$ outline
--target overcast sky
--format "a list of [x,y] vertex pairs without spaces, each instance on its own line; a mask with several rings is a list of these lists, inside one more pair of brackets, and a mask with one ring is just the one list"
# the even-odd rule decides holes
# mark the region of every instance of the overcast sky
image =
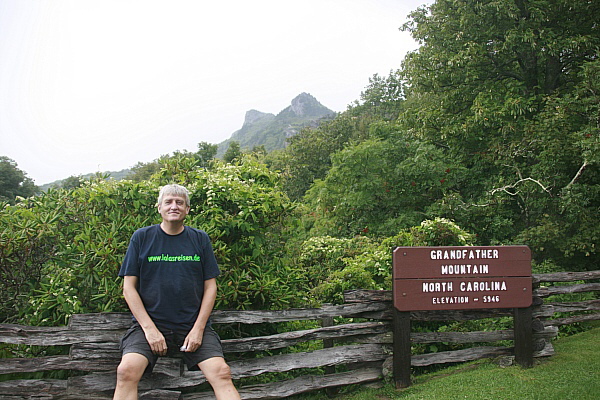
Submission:
[[0,0],[0,156],[8,156],[39,185],[76,175],[99,171],[115,171],[131,167],[139,161],[148,162],[177,150],[195,151],[198,142],[220,143],[242,126],[246,111],[252,109],[276,114],[289,105],[299,93],[308,92],[333,111],[344,111],[360,94],[374,74],[387,75],[399,66],[406,52],[416,49],[417,45],[408,34],[398,31],[409,13],[429,0],[353,0],[253,1],[51,0]]

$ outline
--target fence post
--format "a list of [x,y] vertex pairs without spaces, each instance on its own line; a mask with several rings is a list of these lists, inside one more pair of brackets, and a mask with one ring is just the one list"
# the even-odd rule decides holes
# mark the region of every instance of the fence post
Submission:
[[[334,326],[334,317],[323,317],[321,320],[321,327],[327,327]],[[337,395],[341,389],[338,387],[329,387],[324,390],[329,398]],[[323,348],[330,348],[334,347],[335,343],[334,339],[323,339]],[[335,366],[326,366],[324,369],[325,374],[335,374],[336,370]],[[326,303],[322,305],[325,306],[331,305],[330,303]]]
[[524,368],[529,368],[533,366],[533,319],[532,306],[525,308],[514,308],[514,342],[515,362]]
[[411,327],[410,312],[398,311],[394,306],[393,311],[394,320],[393,325],[393,373],[396,389],[405,388],[411,385],[411,344],[410,339]]

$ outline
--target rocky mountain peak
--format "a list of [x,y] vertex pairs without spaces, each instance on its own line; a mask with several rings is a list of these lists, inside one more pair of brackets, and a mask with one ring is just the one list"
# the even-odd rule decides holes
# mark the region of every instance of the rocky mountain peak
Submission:
[[266,117],[272,117],[275,115],[268,113],[264,113],[253,109],[246,112],[243,126],[245,126],[253,124],[259,120],[260,120]]
[[316,98],[307,93],[302,93],[293,99],[290,105],[276,115],[269,113],[265,113],[252,109],[246,112],[243,127],[232,134],[230,138],[218,145],[217,157],[222,157],[232,141],[238,142],[242,150],[248,150],[258,146],[263,146],[268,151],[285,148],[288,138],[297,134],[305,127],[317,127],[322,121],[335,117],[335,112],[322,105]]
[[296,116],[301,117],[319,117],[327,114],[331,114],[332,111],[323,106],[316,98],[311,95],[307,93],[302,93],[293,99],[290,106],[291,110]]

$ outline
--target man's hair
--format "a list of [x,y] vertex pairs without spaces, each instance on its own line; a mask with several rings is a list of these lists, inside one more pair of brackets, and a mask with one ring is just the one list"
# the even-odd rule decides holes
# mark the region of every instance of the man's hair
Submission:
[[189,191],[184,187],[180,185],[176,184],[170,184],[163,186],[160,190],[158,198],[158,204],[159,206],[162,202],[164,195],[169,195],[183,197],[185,200],[186,206],[190,207]]

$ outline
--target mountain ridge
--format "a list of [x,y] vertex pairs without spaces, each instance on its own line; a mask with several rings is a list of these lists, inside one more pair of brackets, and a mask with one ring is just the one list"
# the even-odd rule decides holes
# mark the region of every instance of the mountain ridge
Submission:
[[270,113],[266,113],[253,109],[246,112],[244,123],[241,128],[233,133],[230,138],[218,144],[217,158],[221,158],[227,150],[231,142],[235,141],[239,143],[241,150],[247,151],[257,146],[264,146],[267,152],[284,148],[288,138],[300,132],[302,128],[309,126],[316,127],[323,120],[334,117],[336,113],[324,106],[313,96],[308,93],[304,92],[292,99],[291,104],[276,115]]
[[[267,152],[284,148],[288,138],[298,133],[305,127],[316,127],[323,121],[334,117],[337,113],[324,106],[314,97],[308,93],[304,92],[294,98],[289,106],[285,108],[277,114],[267,113],[253,109],[246,111],[244,122],[240,129],[232,133],[230,138],[218,144],[217,158],[221,159],[232,141],[238,141],[241,150],[248,151],[257,146],[264,146]],[[104,174],[109,174],[112,178],[117,180],[124,179],[131,170],[125,169],[120,171],[110,171],[100,172]],[[40,185],[41,190],[45,191],[50,188],[60,186],[67,178]],[[83,180],[98,174],[98,172],[83,175],[79,175]]]

